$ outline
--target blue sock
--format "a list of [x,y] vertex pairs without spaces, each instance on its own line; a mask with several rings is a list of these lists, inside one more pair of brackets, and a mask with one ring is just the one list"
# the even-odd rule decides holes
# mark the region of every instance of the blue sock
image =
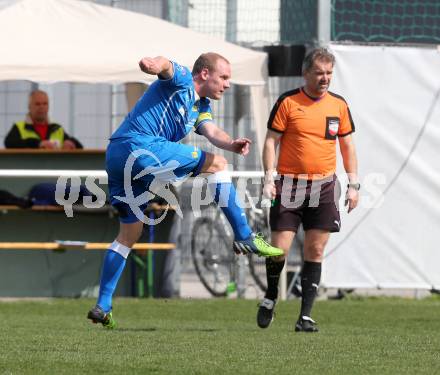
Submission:
[[97,304],[106,313],[112,310],[112,296],[116,288],[119,279],[125,266],[126,260],[123,256],[118,253],[114,251],[109,249],[106,253],[102,269],[101,277],[99,294]]
[[237,200],[237,196],[235,186],[230,182],[223,182],[221,183],[217,183],[215,187],[215,195],[214,200],[219,205],[233,229],[236,240],[242,240],[247,239],[251,235],[252,231],[248,224],[246,216],[243,209]]

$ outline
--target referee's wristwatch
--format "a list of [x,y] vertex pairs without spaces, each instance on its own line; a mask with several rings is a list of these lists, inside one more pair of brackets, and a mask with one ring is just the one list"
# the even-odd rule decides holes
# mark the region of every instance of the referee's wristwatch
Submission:
[[361,186],[359,182],[355,183],[348,183],[347,188],[352,188],[356,190],[357,191],[359,191]]

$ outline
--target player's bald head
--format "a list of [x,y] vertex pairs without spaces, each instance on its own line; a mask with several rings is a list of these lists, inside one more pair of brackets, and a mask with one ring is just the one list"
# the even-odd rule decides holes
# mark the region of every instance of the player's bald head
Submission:
[[200,73],[203,69],[207,69],[211,72],[215,71],[217,64],[218,61],[221,60],[227,63],[227,64],[231,64],[230,63],[226,58],[219,54],[214,52],[210,52],[202,54],[198,57],[193,66],[192,74],[195,75]]

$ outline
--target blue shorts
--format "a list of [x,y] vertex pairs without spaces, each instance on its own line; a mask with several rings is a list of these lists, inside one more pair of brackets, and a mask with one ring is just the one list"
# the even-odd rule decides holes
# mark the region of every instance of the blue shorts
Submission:
[[148,192],[151,185],[153,192],[160,191],[160,183],[163,187],[168,183],[177,181],[190,175],[195,176],[199,174],[206,158],[206,153],[193,146],[172,142],[160,137],[151,137],[141,136],[139,140],[131,138],[111,140],[106,153],[106,169],[108,176],[108,185],[111,203],[119,212],[120,221],[124,223],[132,223],[142,220],[141,216],[153,195]]

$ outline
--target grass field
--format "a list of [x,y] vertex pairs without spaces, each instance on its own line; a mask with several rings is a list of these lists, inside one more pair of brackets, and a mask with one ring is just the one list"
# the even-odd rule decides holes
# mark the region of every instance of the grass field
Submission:
[[384,299],[351,299],[339,301],[320,301],[316,304],[314,317],[321,326],[318,334],[294,333],[293,328],[299,305],[297,301],[282,302],[277,307],[277,316],[272,326],[264,331],[256,327],[255,320],[257,302],[248,300],[156,300],[116,299],[114,313],[119,328],[110,332],[85,320],[85,314],[95,301],[84,299],[75,300],[61,299],[32,302],[0,302],[0,374],[259,374],[440,374],[440,298],[433,297],[424,300]]

